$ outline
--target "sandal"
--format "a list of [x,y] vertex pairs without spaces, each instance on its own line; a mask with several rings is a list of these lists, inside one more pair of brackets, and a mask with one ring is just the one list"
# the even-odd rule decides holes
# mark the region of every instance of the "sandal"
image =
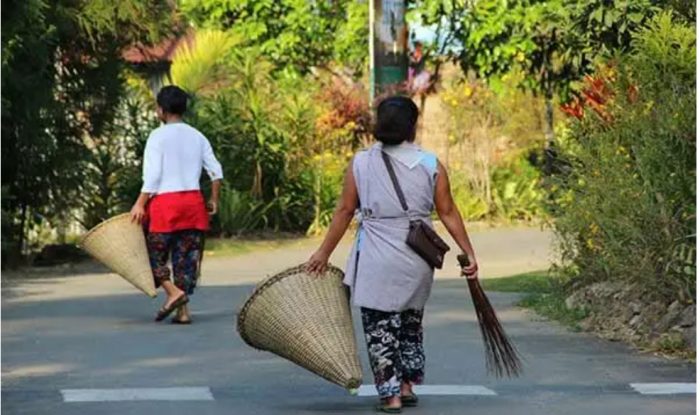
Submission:
[[383,403],[376,405],[375,409],[378,413],[379,412],[394,414],[398,414],[402,412],[402,408],[400,407],[392,407],[387,404]]
[[410,395],[403,395],[401,396],[401,400],[402,406],[409,407],[416,407],[418,404],[419,399],[415,393],[411,393]]
[[173,324],[180,325],[188,325],[192,324],[192,320],[186,319],[188,320],[181,320],[176,317],[171,320],[172,325]]
[[158,312],[155,318],[155,322],[159,322],[163,320],[168,316],[176,309],[181,306],[188,303],[189,299],[184,292],[180,297],[171,303],[171,305],[167,307],[162,307]]

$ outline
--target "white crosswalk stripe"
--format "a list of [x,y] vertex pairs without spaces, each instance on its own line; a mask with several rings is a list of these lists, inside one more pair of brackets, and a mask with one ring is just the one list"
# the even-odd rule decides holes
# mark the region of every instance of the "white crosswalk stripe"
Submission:
[[[129,401],[213,401],[214,397],[209,387],[168,387],[164,388],[130,388],[108,389],[66,389],[60,391],[64,402],[106,402]],[[419,385],[414,387],[414,392],[420,396],[494,396],[498,395],[494,390],[481,385],[466,385],[447,384],[443,385]],[[696,383],[667,382],[661,383],[656,383],[630,383],[629,386],[638,393],[644,395],[696,394]],[[357,391],[357,395],[365,397],[378,395],[374,385],[362,385]]]
[[635,390],[641,394],[648,395],[657,395],[680,394],[696,394],[696,383],[631,383],[630,386]]
[[120,401],[210,401],[214,400],[211,390],[207,387],[171,387],[167,388],[137,388],[115,389],[67,389],[61,390],[64,402],[97,402]]
[[[496,392],[481,385],[418,385],[413,388],[415,393],[418,395],[438,396],[481,395],[492,396],[496,395]],[[374,385],[361,385],[358,391],[358,396],[376,396],[377,394],[376,389]]]

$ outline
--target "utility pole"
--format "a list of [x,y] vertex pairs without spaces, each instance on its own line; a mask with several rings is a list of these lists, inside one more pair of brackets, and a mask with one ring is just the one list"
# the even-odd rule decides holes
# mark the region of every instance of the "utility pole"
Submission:
[[375,0],[368,0],[369,14],[369,103],[370,109],[373,105],[375,96],[376,81],[375,74],[375,49],[374,45],[375,39],[375,33],[374,29],[375,25]]
[[369,6],[369,18],[370,88],[369,99],[372,106],[376,96],[388,88],[405,82],[408,74],[408,28],[405,21],[406,5],[406,0],[368,0]]

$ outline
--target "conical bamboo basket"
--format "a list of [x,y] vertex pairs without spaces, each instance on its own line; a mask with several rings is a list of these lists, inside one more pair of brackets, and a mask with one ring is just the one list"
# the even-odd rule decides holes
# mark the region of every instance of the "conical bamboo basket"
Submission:
[[144,232],[142,226],[132,222],[129,213],[116,216],[105,221],[90,230],[82,239],[79,245],[96,259],[150,297],[156,297],[156,290],[153,276],[149,261]]
[[324,276],[318,277],[307,274],[302,264],[268,278],[261,282],[241,309],[237,324],[238,331],[245,342],[256,349],[272,352],[334,383],[351,390],[358,388],[361,384],[362,374],[354,334],[348,291],[342,282],[343,271],[331,266]]

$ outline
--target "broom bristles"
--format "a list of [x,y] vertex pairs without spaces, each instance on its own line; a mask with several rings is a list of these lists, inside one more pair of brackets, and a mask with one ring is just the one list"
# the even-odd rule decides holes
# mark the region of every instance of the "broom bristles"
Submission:
[[[518,377],[522,372],[522,365],[519,357],[519,353],[506,334],[491,304],[477,279],[468,279],[468,286],[474,305],[485,348],[487,372],[500,377],[506,376],[511,377]],[[460,255],[458,258],[462,268],[468,264],[466,256]]]

